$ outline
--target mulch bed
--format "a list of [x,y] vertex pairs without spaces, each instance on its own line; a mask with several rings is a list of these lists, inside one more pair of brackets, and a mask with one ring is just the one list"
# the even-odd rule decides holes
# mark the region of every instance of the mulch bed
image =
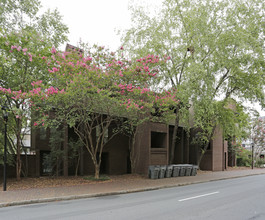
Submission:
[[[88,180],[81,176],[59,177],[48,177],[30,178],[26,178],[22,177],[20,181],[17,181],[15,178],[7,180],[7,190],[17,190],[21,189],[40,188],[54,187],[67,186],[74,186],[88,184],[100,184],[108,182],[118,181],[122,181],[124,182],[141,178],[142,179],[147,178],[147,177],[135,174],[124,174],[126,175],[122,175],[110,176],[110,180],[98,181]],[[249,167],[228,167],[227,171],[252,169]],[[198,170],[198,174],[202,173],[211,172],[213,171],[206,171]],[[3,185],[2,180],[0,180],[0,186],[2,189]]]
[[[123,179],[128,181],[132,179],[139,178],[145,178],[139,175],[125,174],[127,175],[124,175],[110,176],[110,180],[97,180],[97,181],[85,179],[83,176],[79,176],[75,177],[76,176],[64,177],[46,177],[32,178],[28,178],[22,177],[20,181],[18,181],[14,178],[11,179],[11,178],[7,180],[7,190],[17,190],[21,189],[40,188],[54,187],[67,186],[74,186],[88,184],[100,184],[108,182],[119,181]],[[2,180],[0,180],[0,186],[2,189],[3,185],[3,184]]]

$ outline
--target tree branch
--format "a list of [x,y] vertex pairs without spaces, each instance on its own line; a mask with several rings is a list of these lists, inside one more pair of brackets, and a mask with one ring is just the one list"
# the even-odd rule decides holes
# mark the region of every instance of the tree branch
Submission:
[[226,80],[228,75],[230,71],[230,69],[227,69],[226,73],[223,75],[219,81],[219,82],[216,88],[215,89],[214,94],[213,92],[213,96],[214,98],[216,94],[219,89],[224,81]]
[[186,50],[186,53],[185,53],[182,66],[179,79],[178,80],[178,85],[180,85],[182,76],[184,72],[184,68],[186,63],[187,52]]

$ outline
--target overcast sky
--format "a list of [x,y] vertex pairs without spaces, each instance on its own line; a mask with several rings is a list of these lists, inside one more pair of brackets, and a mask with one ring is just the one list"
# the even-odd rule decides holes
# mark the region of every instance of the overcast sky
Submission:
[[[45,11],[49,8],[53,9],[57,8],[63,17],[63,21],[69,28],[69,43],[75,46],[80,39],[84,42],[91,44],[89,45],[97,44],[108,47],[114,50],[121,46],[120,40],[120,36],[118,36],[116,30],[121,29],[127,29],[130,25],[130,13],[128,9],[129,4],[129,0],[59,0],[41,0],[41,3]],[[161,3],[163,0],[133,0],[134,3],[148,4],[152,5]]]

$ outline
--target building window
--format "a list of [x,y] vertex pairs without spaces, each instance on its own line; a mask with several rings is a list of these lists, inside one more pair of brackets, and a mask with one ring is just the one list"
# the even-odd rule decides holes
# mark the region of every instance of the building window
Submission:
[[47,135],[46,134],[46,129],[43,127],[41,127],[40,130],[40,140],[46,140]]
[[153,132],[152,130],[151,135],[151,148],[166,148],[166,143],[167,135],[166,133],[158,132]]

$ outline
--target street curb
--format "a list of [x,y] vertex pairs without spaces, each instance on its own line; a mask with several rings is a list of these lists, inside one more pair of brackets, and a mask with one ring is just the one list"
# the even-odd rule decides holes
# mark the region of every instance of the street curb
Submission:
[[28,200],[16,201],[12,202],[0,203],[0,208],[12,206],[26,205],[33,204],[41,203],[54,202],[71,200],[80,199],[92,198],[105,196],[118,195],[132,193],[150,191],[162,189],[171,188],[181,186],[185,186],[193,184],[197,184],[202,183],[211,182],[230,179],[234,179],[243,177],[259,175],[265,175],[265,173],[255,173],[253,174],[248,174],[241,176],[225,177],[214,179],[198,181],[188,182],[183,183],[171,184],[160,186],[151,187],[145,188],[132,189],[128,190],[123,190],[111,192],[103,193],[88,194],[78,195],[67,196],[57,197],[47,198]]

